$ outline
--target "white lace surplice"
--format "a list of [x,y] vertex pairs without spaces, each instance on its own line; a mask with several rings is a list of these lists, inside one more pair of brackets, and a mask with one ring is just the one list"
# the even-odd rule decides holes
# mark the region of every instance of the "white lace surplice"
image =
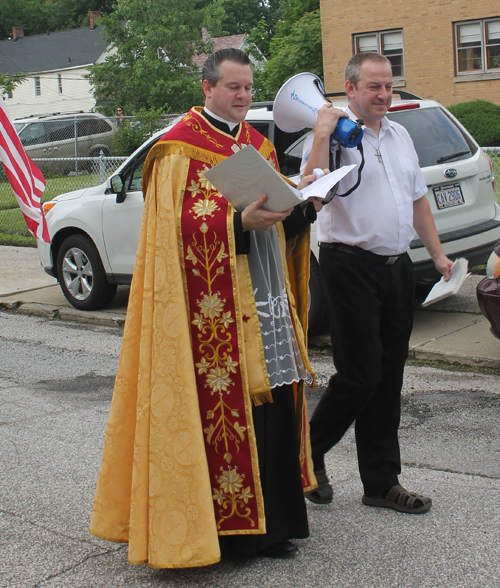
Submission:
[[304,379],[307,375],[296,338],[290,313],[278,236],[274,226],[270,231],[250,231],[251,246],[248,258],[249,267],[259,320],[268,374],[272,388]]

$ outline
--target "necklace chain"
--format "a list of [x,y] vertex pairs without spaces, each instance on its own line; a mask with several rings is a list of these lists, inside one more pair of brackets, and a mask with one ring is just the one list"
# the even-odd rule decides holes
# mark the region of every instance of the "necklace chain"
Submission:
[[379,142],[379,146],[376,146],[369,140],[367,135],[365,133],[364,137],[369,144],[375,149],[375,156],[379,158],[378,159],[379,163],[382,163],[382,156],[380,152],[380,144]]

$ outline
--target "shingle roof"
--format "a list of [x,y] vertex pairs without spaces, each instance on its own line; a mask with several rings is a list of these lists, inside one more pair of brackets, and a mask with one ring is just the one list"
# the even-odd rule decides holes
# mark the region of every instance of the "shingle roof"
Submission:
[[105,50],[107,46],[105,42],[98,43],[103,37],[104,26],[98,26],[93,29],[87,28],[73,29],[45,34],[22,37],[14,41],[10,40],[0,41],[0,73],[13,74],[21,72],[27,74],[53,70],[63,70],[70,67],[94,64]]
[[[237,35],[231,35],[222,37],[210,38],[209,40],[214,43],[214,51],[226,48],[233,48],[237,49],[241,48],[247,35],[245,34],[239,34]],[[201,54],[193,57],[193,61],[201,70],[208,56],[207,54]]]

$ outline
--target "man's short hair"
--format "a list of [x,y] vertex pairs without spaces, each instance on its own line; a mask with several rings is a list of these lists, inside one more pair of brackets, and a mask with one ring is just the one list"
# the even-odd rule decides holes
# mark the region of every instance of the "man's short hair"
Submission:
[[244,65],[251,65],[250,59],[246,53],[239,49],[227,48],[216,51],[208,57],[202,69],[202,80],[207,80],[214,87],[222,76],[220,69],[222,62],[226,61],[230,61]]
[[345,76],[344,74],[345,81],[351,81],[356,88],[361,75],[361,66],[366,61],[370,61],[378,63],[385,63],[391,66],[391,63],[387,57],[379,53],[373,52],[363,52],[357,54],[350,58],[345,68]]

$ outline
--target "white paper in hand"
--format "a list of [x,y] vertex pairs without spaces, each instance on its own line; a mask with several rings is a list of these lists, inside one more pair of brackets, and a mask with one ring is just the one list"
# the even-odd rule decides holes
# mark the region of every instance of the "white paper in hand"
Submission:
[[467,273],[468,267],[468,260],[464,258],[457,258],[454,262],[450,271],[450,279],[446,282],[443,277],[434,286],[421,306],[425,307],[437,302],[457,293],[465,280],[470,274]]
[[328,174],[324,175],[306,187],[301,189],[301,192],[304,200],[312,196],[322,199],[328,195],[332,187],[336,184],[353,169],[356,167],[356,163],[351,165],[344,166]]

